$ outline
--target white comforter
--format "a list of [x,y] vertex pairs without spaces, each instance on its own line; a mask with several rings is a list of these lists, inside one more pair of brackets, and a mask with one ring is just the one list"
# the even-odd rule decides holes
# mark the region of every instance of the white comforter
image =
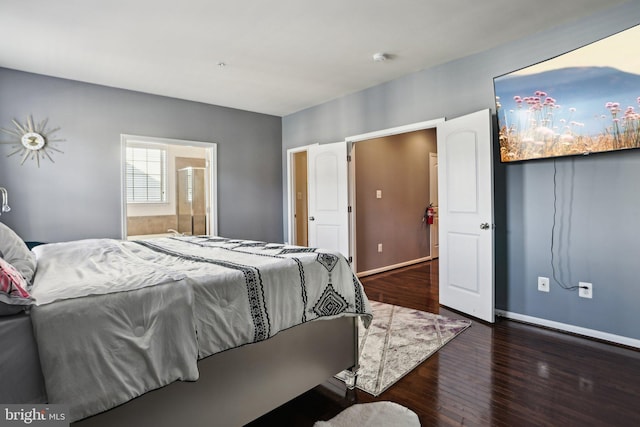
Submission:
[[144,242],[124,242],[112,240],[91,240],[39,246],[34,249],[39,262],[32,292],[37,304],[32,313],[50,403],[70,404],[71,419],[76,420],[109,409],[145,392],[178,380],[196,380],[198,376],[196,360],[230,348],[267,339],[282,330],[319,317],[328,318],[347,315],[362,315],[366,325],[371,317],[371,309],[360,284],[342,255],[313,249],[211,237],[183,237],[157,239]]
[[129,291],[182,279],[186,277],[184,273],[173,271],[163,265],[141,259],[133,254],[137,246],[116,240],[102,239],[91,239],[80,241],[43,245],[34,248],[37,258],[38,279],[33,289],[33,293],[36,297],[36,305],[48,304],[58,300],[69,299],[93,295],[101,295],[118,292]]

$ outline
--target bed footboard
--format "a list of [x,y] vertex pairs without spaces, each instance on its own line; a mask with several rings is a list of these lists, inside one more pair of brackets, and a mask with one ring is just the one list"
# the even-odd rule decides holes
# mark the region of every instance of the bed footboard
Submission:
[[117,426],[121,427],[146,425],[163,426],[187,425],[191,426],[232,425],[244,425],[332,377],[343,369],[358,369],[358,317],[344,317],[339,319],[313,321],[286,330],[267,340],[216,354],[199,362],[200,379],[195,382],[176,382],[160,389],[147,393],[118,407],[72,424],[76,427]]

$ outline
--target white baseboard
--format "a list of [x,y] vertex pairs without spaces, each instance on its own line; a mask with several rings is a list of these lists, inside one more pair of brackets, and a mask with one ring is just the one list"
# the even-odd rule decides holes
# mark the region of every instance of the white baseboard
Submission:
[[640,349],[640,340],[617,335],[609,333],[577,326],[529,316],[502,310],[495,310],[496,315],[505,318],[546,327],[562,331],[580,335],[610,342]]
[[362,272],[357,272],[357,277],[363,277],[392,270],[398,268],[404,267],[423,262],[429,261],[432,259],[431,256],[428,256],[423,258],[413,260],[401,263],[383,267]]

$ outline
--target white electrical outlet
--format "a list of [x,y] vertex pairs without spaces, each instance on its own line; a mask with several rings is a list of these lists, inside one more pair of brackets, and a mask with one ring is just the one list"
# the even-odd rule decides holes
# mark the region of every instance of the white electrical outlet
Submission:
[[382,243],[379,243],[378,246],[378,251],[380,254],[383,250],[382,247]]
[[549,278],[545,277],[538,277],[538,290],[544,292],[549,292],[550,290],[549,282]]
[[592,287],[592,283],[584,282],[579,282],[579,296],[583,298],[593,298]]

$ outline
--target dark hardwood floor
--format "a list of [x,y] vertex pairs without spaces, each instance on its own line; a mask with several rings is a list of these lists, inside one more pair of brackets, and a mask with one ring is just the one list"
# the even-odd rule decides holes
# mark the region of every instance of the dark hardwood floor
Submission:
[[[323,386],[319,386],[255,421],[248,426],[311,426],[317,420],[327,420],[352,404],[379,401],[392,401],[408,407],[418,414],[423,426],[640,426],[640,351],[621,347],[499,318],[493,326],[473,319],[473,325],[382,394],[376,398],[361,391],[336,393]],[[455,318],[466,317],[438,305],[437,260],[421,264],[363,278],[362,282],[369,299],[432,312]]]

